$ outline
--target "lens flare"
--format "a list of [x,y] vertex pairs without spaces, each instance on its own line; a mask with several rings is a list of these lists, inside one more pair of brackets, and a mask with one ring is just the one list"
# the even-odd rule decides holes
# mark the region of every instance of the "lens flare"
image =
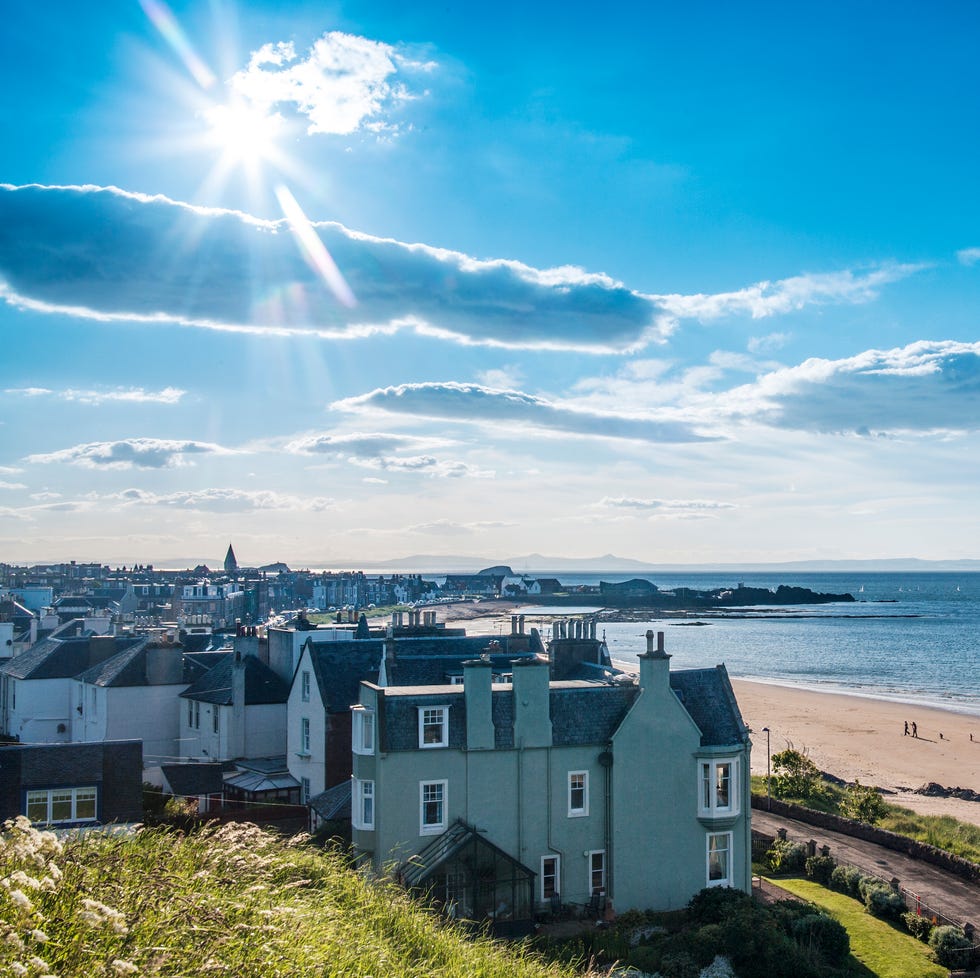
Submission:
[[155,28],[173,49],[202,89],[209,89],[216,83],[216,76],[197,53],[171,11],[161,0],[139,0],[142,9]]
[[297,240],[302,254],[310,266],[317,272],[333,293],[338,302],[349,308],[356,306],[356,299],[353,292],[330,255],[327,249],[291,192],[286,186],[280,184],[275,187],[275,194]]

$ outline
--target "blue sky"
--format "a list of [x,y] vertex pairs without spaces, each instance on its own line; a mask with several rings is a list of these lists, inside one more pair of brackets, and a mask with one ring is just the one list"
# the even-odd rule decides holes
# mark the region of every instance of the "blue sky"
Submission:
[[97,4],[17,5],[4,15],[0,95],[6,131],[0,161],[0,557],[7,560],[218,561],[231,538],[241,561],[325,565],[414,554],[625,556],[668,564],[888,557],[977,558],[980,403],[979,9],[973,4],[560,4],[251,3],[110,0]]

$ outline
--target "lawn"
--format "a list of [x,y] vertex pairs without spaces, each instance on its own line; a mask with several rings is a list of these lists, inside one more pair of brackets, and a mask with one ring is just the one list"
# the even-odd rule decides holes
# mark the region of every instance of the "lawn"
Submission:
[[782,879],[769,882],[798,898],[817,905],[835,917],[847,930],[850,937],[852,957],[864,967],[855,969],[855,974],[880,978],[947,978],[949,971],[932,961],[929,948],[899,928],[868,913],[861,902],[808,880],[798,879]]

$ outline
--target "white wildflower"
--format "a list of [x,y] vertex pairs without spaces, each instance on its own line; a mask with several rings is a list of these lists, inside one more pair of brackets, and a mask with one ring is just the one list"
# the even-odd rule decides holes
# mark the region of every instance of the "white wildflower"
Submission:
[[17,961],[12,961],[10,964],[11,973],[19,978],[28,974],[29,969],[23,964]]
[[37,956],[32,956],[28,961],[29,965],[33,968],[40,971],[47,971],[48,965],[44,960]]
[[33,910],[33,906],[29,898],[20,889],[14,889],[9,891],[9,896],[12,902],[17,906],[27,911]]
[[13,883],[25,888],[32,889],[38,889],[41,885],[39,880],[26,874],[23,870],[18,870],[10,875],[9,880]]
[[47,943],[49,939],[48,935],[42,930],[36,929],[31,931],[31,936],[34,941],[38,943]]
[[12,946],[16,951],[23,951],[25,946],[23,941],[21,939],[13,930],[8,930],[4,939],[6,943]]
[[114,959],[111,963],[111,968],[114,974],[118,976],[125,976],[138,974],[139,970],[137,966],[128,961],[121,959]]

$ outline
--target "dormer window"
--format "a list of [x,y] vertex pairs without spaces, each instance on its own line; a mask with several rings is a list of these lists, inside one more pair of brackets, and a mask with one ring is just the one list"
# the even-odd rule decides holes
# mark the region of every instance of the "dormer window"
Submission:
[[448,747],[448,706],[440,706],[436,707],[419,707],[419,747],[423,749],[444,747]]

